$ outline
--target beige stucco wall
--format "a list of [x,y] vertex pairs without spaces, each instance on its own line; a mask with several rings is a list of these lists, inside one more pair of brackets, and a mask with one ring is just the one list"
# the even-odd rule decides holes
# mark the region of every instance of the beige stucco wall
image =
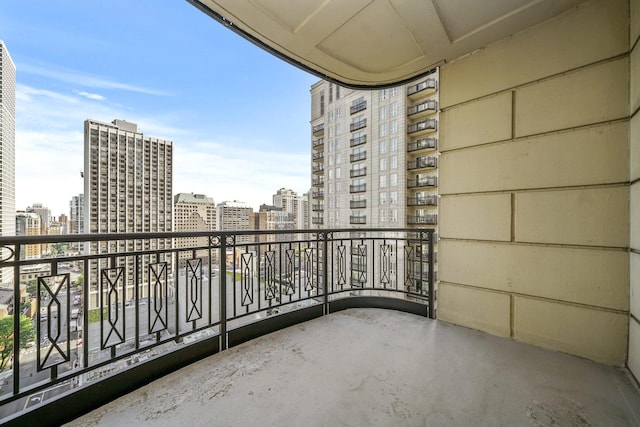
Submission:
[[[629,312],[640,304],[629,296],[630,283],[640,281],[630,277],[640,264],[629,252],[635,238],[640,243],[640,222],[636,228],[633,212],[640,209],[640,191],[630,198],[630,173],[640,174],[640,141],[630,157],[630,138],[638,135],[638,120],[630,121],[630,96],[638,96],[638,78],[629,74],[639,66],[635,54],[629,54],[631,34],[640,32],[629,27],[630,0],[591,0],[554,20],[501,41],[441,67],[440,182],[440,218],[438,319],[616,365],[625,365],[632,347],[640,345],[637,333],[630,339]],[[632,0],[632,11],[640,0]]]
[[630,161],[630,179],[631,183],[630,196],[630,303],[629,330],[628,355],[628,366],[636,378],[640,380],[640,45],[640,0],[630,0],[630,9],[631,23],[630,28],[630,45],[632,49],[630,61],[630,110],[631,118],[629,143]]

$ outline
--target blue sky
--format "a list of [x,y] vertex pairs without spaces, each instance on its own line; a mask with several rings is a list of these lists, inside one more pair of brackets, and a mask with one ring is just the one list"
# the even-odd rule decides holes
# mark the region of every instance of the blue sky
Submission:
[[144,134],[174,141],[174,192],[205,193],[218,203],[227,200],[243,200],[257,209],[261,203],[271,203],[271,195],[283,186],[301,193],[308,191],[310,184],[309,124],[310,110],[309,88],[318,79],[268,54],[214,21],[184,0],[0,0],[0,39],[4,40],[17,69],[16,156],[16,209],[23,209],[38,201],[51,208],[53,215],[68,214],[69,199],[84,190],[80,172],[83,167],[83,121],[88,118],[108,123],[116,118],[137,123]]

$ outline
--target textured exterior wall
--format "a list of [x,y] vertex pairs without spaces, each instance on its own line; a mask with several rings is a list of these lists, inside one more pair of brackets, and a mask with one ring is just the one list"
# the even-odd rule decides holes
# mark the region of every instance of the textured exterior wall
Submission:
[[[635,160],[629,156],[629,142],[639,125],[630,119],[629,95],[637,96],[638,77],[629,78],[638,60],[630,53],[629,30],[629,0],[591,0],[557,18],[441,67],[441,107],[440,220],[438,317],[443,320],[615,365],[626,364],[629,345],[639,345],[637,331],[629,344],[629,300],[630,266],[629,247],[633,245],[633,209],[640,210],[640,190],[636,202],[629,196],[630,170],[640,174],[640,144],[636,140]],[[636,232],[640,249],[640,224]]]

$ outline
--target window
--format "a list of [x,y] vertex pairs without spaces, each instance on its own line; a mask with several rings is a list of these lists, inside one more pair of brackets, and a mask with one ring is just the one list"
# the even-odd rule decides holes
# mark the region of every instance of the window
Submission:
[[338,136],[341,134],[341,124],[339,123],[335,125],[335,135]]
[[332,103],[333,101],[333,86],[331,82],[329,85],[329,103]]
[[333,111],[329,111],[328,116],[328,121],[332,122],[334,119],[334,113]]
[[[336,185],[336,192],[339,193],[341,192],[341,182],[337,182]],[[336,203],[336,207],[338,207],[337,205]]]
[[387,111],[386,106],[382,106],[380,109],[380,120],[385,120],[387,116]]
[[391,187],[396,187],[397,185],[397,175],[398,174],[394,173],[390,175],[389,183]]
[[397,192],[395,191],[391,191],[390,194],[390,203],[393,204],[397,204],[398,199],[397,196]]
[[383,192],[379,193],[379,204],[381,205],[385,205],[387,200],[387,194],[386,192]]
[[[340,197],[338,196],[336,196],[335,205],[336,208],[340,208]],[[340,187],[339,189],[340,183],[337,183],[337,190],[338,194],[340,191]]]
[[336,164],[340,164],[341,162],[341,154],[339,153],[337,153],[335,158],[335,162]]
[[340,107],[336,109],[336,118],[341,118],[342,116],[342,108]]
[[386,188],[387,184],[386,177],[387,179],[386,175],[381,175],[379,178],[379,183],[380,188]]
[[336,85],[336,100],[340,99],[340,86]]
[[386,153],[387,149],[386,141],[380,141],[380,153]]
[[396,96],[397,94],[397,87],[394,87],[390,89],[390,96]]
[[334,151],[334,141],[332,140],[330,141],[329,142],[328,147],[328,151],[330,152]]
[[390,157],[390,169],[397,169],[397,155],[394,155]]
[[398,138],[396,137],[392,137],[390,140],[390,151],[397,151],[398,145]]
[[396,116],[398,112],[397,103],[398,102],[393,102],[391,105],[391,116]]
[[387,132],[387,128],[386,123],[381,123],[380,125],[379,136],[381,137],[386,136]]
[[386,158],[380,158],[379,162],[380,170],[381,171],[385,171],[386,169]]
[[396,134],[398,131],[398,124],[397,120],[392,120],[391,123],[391,131],[390,129],[391,134]]
[[324,92],[321,92],[320,97],[320,115],[324,115],[325,111],[325,105],[324,96]]
[[330,194],[334,193],[334,183],[330,182],[328,186],[328,191]]
[[341,140],[337,139],[335,141],[335,149],[338,150],[340,149],[340,141]]
[[[341,176],[341,168],[339,167],[337,167],[335,171],[335,175],[336,179],[339,179]],[[338,161],[335,163],[339,163]]]
[[328,129],[329,132],[328,133],[329,138],[333,138],[334,136],[334,128],[333,126],[329,126]]
[[386,210],[384,209],[380,209],[379,216],[379,221],[382,222],[386,222]]
[[398,220],[397,209],[391,209],[390,212],[390,221],[393,222],[397,222]]
[[328,162],[329,166],[332,166],[334,163],[334,156],[332,153],[328,158]]
[[381,89],[379,92],[379,99],[382,100],[386,100],[387,98],[387,90],[385,89]]
[[334,202],[335,198],[334,196],[330,196],[329,199],[329,207],[332,208],[333,208],[335,203]]
[[334,171],[333,169],[329,169],[328,174],[328,179],[331,179],[329,180],[333,179],[333,175]]

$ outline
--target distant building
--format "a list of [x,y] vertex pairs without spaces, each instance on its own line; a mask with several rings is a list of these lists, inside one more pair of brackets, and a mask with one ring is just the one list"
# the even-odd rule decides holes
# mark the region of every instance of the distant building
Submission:
[[[15,221],[16,236],[33,236],[40,235],[42,229],[40,216],[37,213],[20,211],[16,212]],[[39,244],[29,244],[21,247],[20,259],[36,259],[41,257],[42,253],[42,246]]]
[[33,206],[27,207],[26,212],[32,212],[36,213],[40,216],[41,224],[41,230],[40,234],[45,235],[49,234],[48,232],[51,220],[51,210],[47,207],[40,203],[33,203]]
[[[15,149],[16,97],[16,68],[4,42],[0,39],[0,236],[14,236],[16,223],[15,214]],[[13,283],[12,267],[0,268],[0,284],[8,284]],[[8,259],[10,255],[8,248],[1,248],[0,253],[1,259]]]
[[[69,203],[70,210],[69,215],[69,234],[85,234],[84,217],[84,194],[80,194],[77,196],[73,196]],[[82,253],[84,245],[80,242],[71,242],[71,248]]]
[[[255,213],[255,228],[259,230],[273,230],[271,231],[294,230],[297,228],[295,222],[295,215],[280,207],[267,205],[261,205],[258,213]],[[285,241],[289,241],[293,239],[295,233],[287,233],[274,235],[272,234],[258,235],[258,241],[262,243],[268,242]]]
[[[111,123],[104,123],[92,120],[85,120],[84,128],[84,233],[116,233],[173,232],[172,185],[173,142],[167,140],[149,137],[138,131],[137,124],[116,119]],[[85,251],[96,254],[114,251],[141,251],[170,248],[171,239],[144,239],[146,240],[112,242],[109,248],[93,243]],[[90,286],[90,307],[95,307],[98,303],[99,287],[97,262],[93,262],[91,270],[85,279]],[[134,257],[127,257],[124,277],[126,278],[127,298],[133,297],[134,275]],[[141,257],[142,263],[140,274],[143,278],[148,276],[147,266],[152,258],[146,255]],[[139,296],[146,296],[149,291],[142,280],[139,284]],[[117,269],[110,269],[113,274],[117,275]],[[172,266],[171,260],[166,259],[167,265]],[[125,267],[121,259],[119,267]]]
[[[174,232],[189,231],[216,231],[216,207],[213,199],[202,194],[184,193],[179,193],[174,196]],[[208,245],[208,239],[205,235],[201,237],[179,237],[174,239],[174,245],[177,248],[194,247],[200,246],[205,247]],[[184,259],[192,258],[192,253],[180,252],[179,257],[181,266],[185,265]],[[203,250],[196,253],[196,257],[201,258],[208,258],[208,250]]]

